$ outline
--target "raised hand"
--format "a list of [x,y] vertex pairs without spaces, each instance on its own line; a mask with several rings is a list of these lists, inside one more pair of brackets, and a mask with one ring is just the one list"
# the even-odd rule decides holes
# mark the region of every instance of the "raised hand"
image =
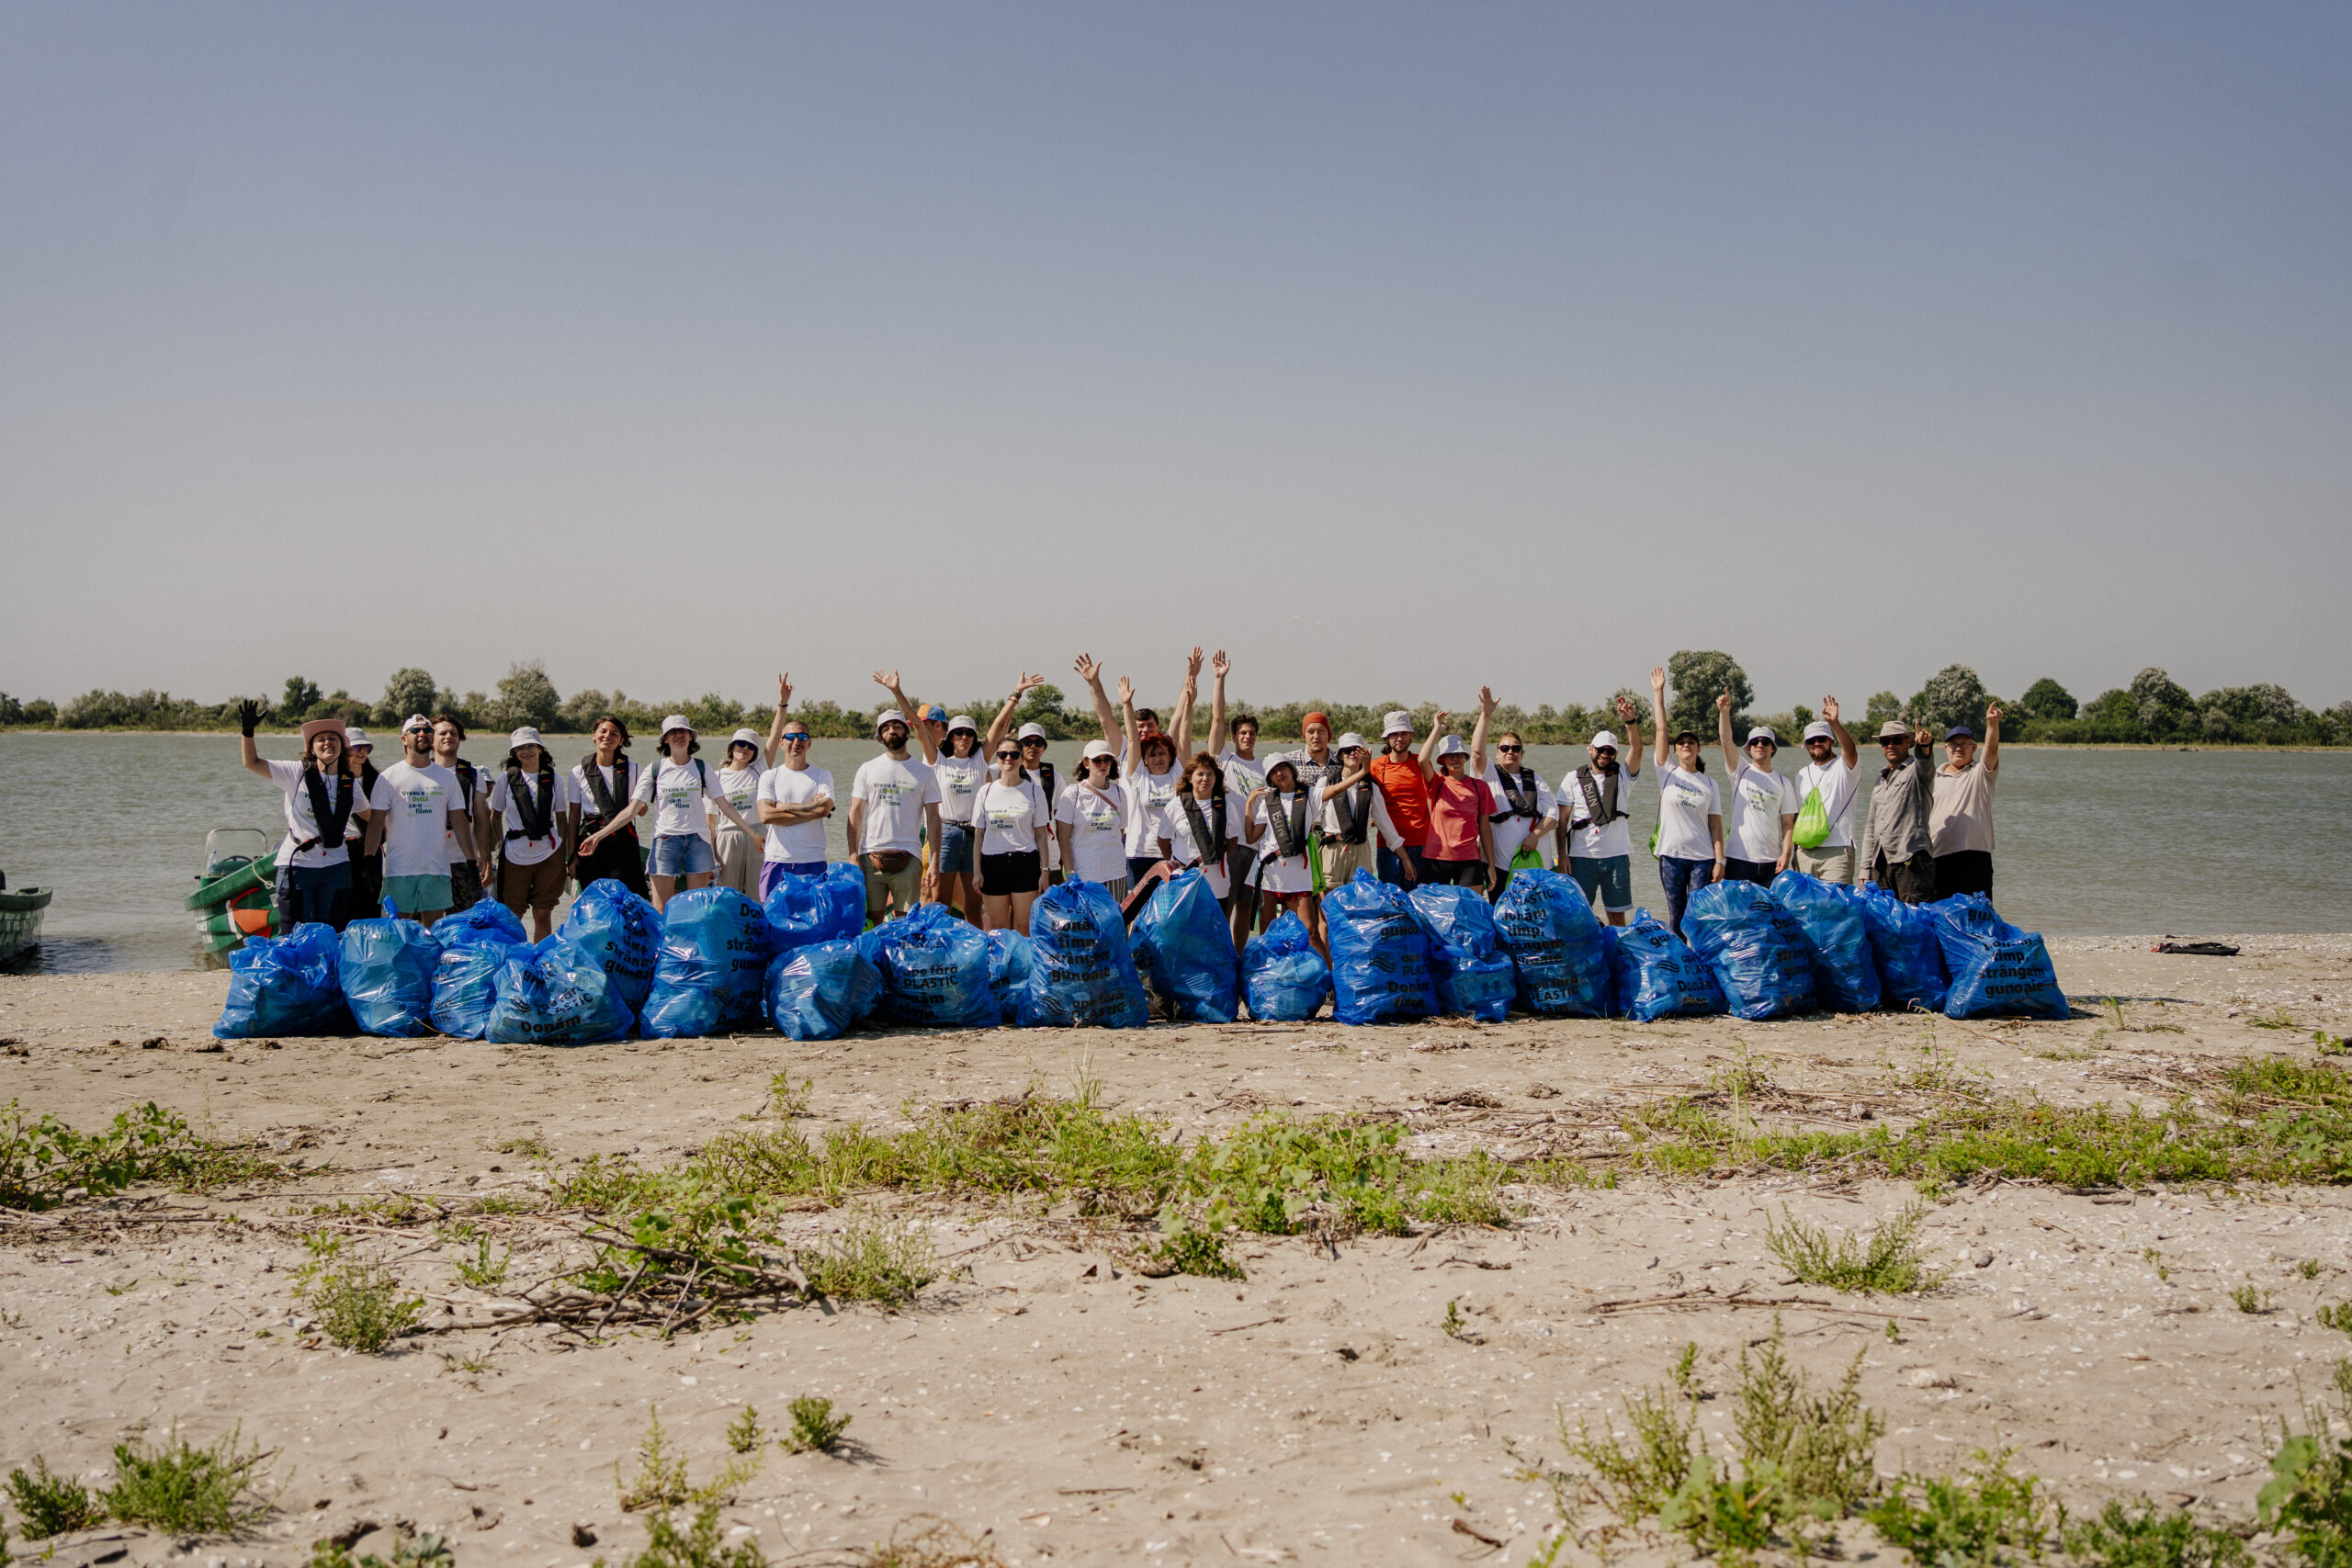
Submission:
[[1988,728],[1998,723],[2003,716],[2003,710],[1996,705],[1987,706],[1984,716],[1985,722]]
[[1226,651],[1220,649],[1214,655],[1211,661],[1211,667],[1214,676],[1220,680],[1228,676],[1231,666]]
[[1631,726],[1635,718],[1635,711],[1630,698],[1619,697],[1615,704],[1615,710],[1623,723]]
[[1833,724],[1838,722],[1840,716],[1839,705],[1834,695],[1826,695],[1822,699],[1821,713],[1824,719]]
[[1924,754],[1932,751],[1934,739],[1930,730],[1924,727],[1916,728],[1913,738],[1913,745]]
[[1116,698],[1120,704],[1125,705],[1132,701],[1134,694],[1134,689],[1131,678],[1123,675],[1116,683]]
[[1479,691],[1479,704],[1482,714],[1490,716],[1496,709],[1498,705],[1489,688],[1482,686]]
[[1045,684],[1045,679],[1042,673],[1023,672],[1016,683],[1014,690],[1016,695],[1034,690]]
[[1202,649],[1196,645],[1191,650],[1187,660],[1187,676],[1189,680],[1196,681],[1203,666],[1204,657]]
[[1716,706],[1719,713],[1727,714],[1731,711],[1733,699],[1730,692],[1727,688],[1724,693],[1720,694],[1716,701]]
[[1080,678],[1091,685],[1098,680],[1101,665],[1089,655],[1082,652],[1077,658],[1072,668]]
[[894,695],[899,695],[900,689],[899,675],[896,670],[885,671],[877,671],[874,672],[873,679]]
[[249,739],[255,735],[258,723],[268,711],[257,701],[249,699],[239,702],[238,712],[243,735]]
[[1653,667],[1651,673],[1650,682],[1654,692],[1663,692],[1667,680],[1666,671],[1663,666]]
[[789,681],[787,673],[779,673],[777,677],[779,694],[777,706],[780,711],[788,708],[793,689]]

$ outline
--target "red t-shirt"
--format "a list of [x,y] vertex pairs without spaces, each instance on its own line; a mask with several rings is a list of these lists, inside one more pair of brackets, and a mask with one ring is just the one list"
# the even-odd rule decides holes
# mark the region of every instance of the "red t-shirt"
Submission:
[[1496,811],[1494,791],[1481,779],[1451,780],[1441,773],[1430,785],[1430,828],[1425,849],[1431,858],[1452,861],[1479,860],[1479,824]]
[[1403,843],[1409,845],[1426,845],[1430,832],[1428,788],[1415,755],[1408,754],[1401,759],[1384,752],[1369,764],[1368,773],[1379,790],[1391,822]]

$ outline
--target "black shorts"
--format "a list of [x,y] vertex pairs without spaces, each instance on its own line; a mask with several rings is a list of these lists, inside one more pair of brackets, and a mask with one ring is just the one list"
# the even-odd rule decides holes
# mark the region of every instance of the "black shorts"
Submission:
[[1034,894],[1039,889],[1043,860],[1037,851],[1021,852],[996,854],[983,854],[980,858],[981,891],[984,896],[1003,897],[1018,894]]
[[1489,869],[1487,863],[1479,860],[1448,860],[1426,856],[1420,863],[1421,880],[1428,885],[1453,885],[1483,889],[1488,884]]
[[1935,857],[1935,897],[1939,899],[1964,893],[1980,894],[1989,897],[1993,888],[1993,871],[1992,857],[1989,852],[1959,852]]
[[1769,887],[1777,874],[1773,863],[1747,861],[1736,858],[1726,858],[1724,880],[1748,882]]

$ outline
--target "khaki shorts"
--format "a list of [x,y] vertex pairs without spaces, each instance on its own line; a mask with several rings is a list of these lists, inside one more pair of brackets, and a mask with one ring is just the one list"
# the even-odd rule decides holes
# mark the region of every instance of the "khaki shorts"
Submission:
[[562,856],[552,852],[539,862],[526,866],[503,862],[499,874],[499,901],[518,916],[531,910],[551,912],[563,895],[566,880]]
[[862,857],[859,863],[864,872],[868,920],[879,919],[884,912],[887,897],[892,914],[910,913],[917,905],[922,878],[922,863],[920,854],[914,854],[897,873],[886,873],[875,868],[868,858]]
[[1336,888],[1350,880],[1357,870],[1362,869],[1378,875],[1374,841],[1369,836],[1363,844],[1351,844],[1329,838],[1322,842],[1322,850],[1325,887]]
[[1849,886],[1854,881],[1857,852],[1852,845],[1832,849],[1810,850],[1799,847],[1794,850],[1794,864],[1796,869],[1825,883]]

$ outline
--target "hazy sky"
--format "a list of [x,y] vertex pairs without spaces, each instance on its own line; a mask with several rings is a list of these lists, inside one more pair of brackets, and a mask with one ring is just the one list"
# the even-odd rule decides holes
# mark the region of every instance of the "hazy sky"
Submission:
[[465,689],[537,656],[560,686],[764,698],[783,667],[808,695],[868,702],[876,663],[953,702],[1092,649],[1164,703],[1186,646],[1228,648],[1240,697],[1544,701],[1593,701],[1682,646],[1731,649],[1770,707],[1915,687],[1955,660],[2008,695],[2046,672],[2086,697],[2154,662],[2193,689],[2275,679],[2315,706],[2352,697],[2343,605],[2352,550],[2352,6],[1785,6],[114,5],[0,4],[0,690],[62,698],[96,684],[223,698],[303,673],[370,697],[404,663]]

